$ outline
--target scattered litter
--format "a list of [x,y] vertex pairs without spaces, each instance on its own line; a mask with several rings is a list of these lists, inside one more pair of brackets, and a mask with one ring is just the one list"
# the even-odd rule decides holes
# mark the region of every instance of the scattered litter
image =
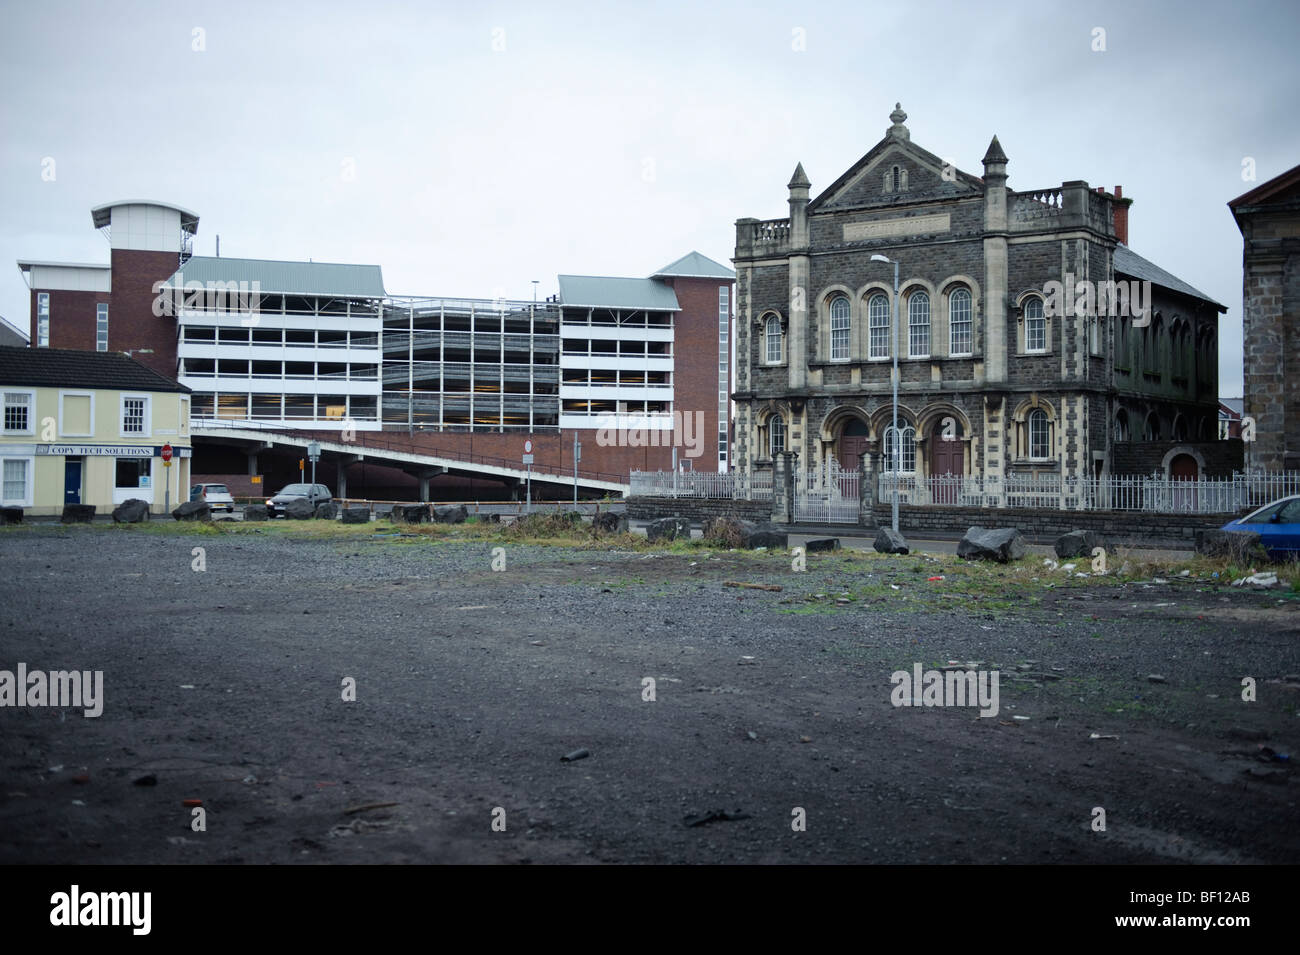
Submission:
[[61,772],[64,768],[63,764],[59,764],[48,767],[48,772],[53,773]]
[[1190,576],[1190,570],[1184,569],[1179,573],[1179,577],[1185,578]]
[[813,741],[811,737],[807,736],[801,736],[799,740],[800,743],[810,743]]
[[1162,675],[1158,674],[1151,674],[1147,676],[1148,682],[1155,684],[1163,684],[1167,682],[1166,678]]
[[697,827],[715,821],[736,821],[752,818],[749,814],[739,810],[731,811],[716,809],[701,814],[685,816],[683,822],[688,827]]
[[1019,715],[1015,715],[1012,717],[1014,721],[1015,720],[1027,721],[1031,719],[1029,716]]
[[1117,740],[1120,738],[1116,735],[1110,734],[1099,734],[1094,732],[1089,735],[1089,740]]
[[401,804],[398,802],[381,802],[360,805],[347,808],[342,812],[346,815],[352,815],[358,813],[377,809],[394,807]]
[[72,801],[72,805],[85,807],[86,803],[82,800],[77,799]]
[[748,738],[756,741],[758,738],[757,734],[753,731],[748,731],[747,734]]
[[928,578],[928,582],[932,582],[941,581],[945,580],[945,578],[942,574],[937,576],[933,576]]
[[146,786],[156,786],[158,781],[156,775],[152,773],[137,778],[133,781],[133,785],[145,787]]
[[199,807],[202,806],[202,799],[191,798],[182,800],[183,806],[189,808]]
[[586,748],[572,751],[561,757],[561,761],[568,762],[580,760],[588,757],[590,754]]
[[1064,571],[1073,571],[1077,565],[1073,563],[1068,563],[1061,566],[1060,569]]
[[752,589],[775,592],[780,592],[784,589],[781,585],[763,584],[744,582],[727,581],[723,583],[725,587],[735,588]]
[[184,689],[195,689],[195,685],[188,684],[184,685],[180,685],[179,688]]
[[1269,747],[1260,745],[1258,757],[1261,761],[1268,762],[1288,762],[1290,758],[1289,754],[1282,753],[1278,753]]
[[472,606],[464,606],[456,608],[456,610],[461,611],[480,610],[484,609],[488,609],[487,605],[474,605]]
[[531,646],[543,647],[546,645],[541,641],[535,641],[537,640],[529,642]]
[[243,784],[250,785],[255,785],[258,781],[256,776],[250,773],[241,780]]
[[1232,586],[1238,586],[1249,585],[1263,587],[1270,587],[1278,585],[1278,579],[1275,573],[1267,572],[1265,573],[1258,573],[1233,581]]
[[898,585],[892,584],[890,585],[893,590],[897,591],[901,589]]

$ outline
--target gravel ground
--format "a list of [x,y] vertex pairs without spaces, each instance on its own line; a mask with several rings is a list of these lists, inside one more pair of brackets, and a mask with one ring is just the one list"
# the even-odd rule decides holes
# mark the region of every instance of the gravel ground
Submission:
[[[802,574],[780,554],[595,549],[386,536],[375,525],[327,539],[265,525],[214,531],[51,526],[0,531],[0,668],[103,670],[103,716],[56,708],[0,708],[0,862],[887,862],[1300,862],[1293,759],[1300,723],[1300,620],[1292,593],[1246,591],[1198,576],[1126,583],[1052,575],[1035,558],[985,579],[949,558],[811,554]],[[890,673],[956,662],[1000,673],[999,715],[981,718],[973,707],[894,707]],[[188,800],[202,800],[207,830],[194,832]],[[1258,700],[1242,701],[1242,677],[1256,679]],[[1105,809],[1106,831],[1093,831],[1094,807]],[[764,584],[780,591],[726,587],[727,581]],[[347,678],[355,681],[355,703],[342,699]]]

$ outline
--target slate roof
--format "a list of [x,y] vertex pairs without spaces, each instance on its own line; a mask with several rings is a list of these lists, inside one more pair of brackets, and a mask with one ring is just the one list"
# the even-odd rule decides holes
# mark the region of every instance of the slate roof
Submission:
[[177,283],[240,282],[259,282],[260,292],[299,295],[314,295],[359,298],[382,298],[386,296],[380,265],[366,265],[193,256],[168,280],[168,287],[175,287]]
[[693,277],[735,279],[734,271],[696,251],[692,252],[655,272],[652,277]]
[[1115,271],[1140,280],[1150,281],[1154,284],[1213,304],[1222,312],[1226,312],[1227,308],[1213,299],[1133,251],[1122,243],[1115,247],[1113,262]]
[[61,349],[0,346],[0,386],[64,387],[111,390],[192,393],[190,389],[164,376],[122,353]]
[[680,311],[679,304],[672,288],[652,278],[629,278],[567,275],[558,275],[560,304],[568,306],[641,310]]

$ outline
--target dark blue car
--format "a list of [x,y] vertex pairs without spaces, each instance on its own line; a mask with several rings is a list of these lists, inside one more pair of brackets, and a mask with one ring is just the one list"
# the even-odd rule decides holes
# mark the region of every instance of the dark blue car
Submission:
[[1272,560],[1292,559],[1300,555],[1300,495],[1278,500],[1258,509],[1243,517],[1223,525],[1222,530],[1227,531],[1255,532],[1260,535],[1262,545]]

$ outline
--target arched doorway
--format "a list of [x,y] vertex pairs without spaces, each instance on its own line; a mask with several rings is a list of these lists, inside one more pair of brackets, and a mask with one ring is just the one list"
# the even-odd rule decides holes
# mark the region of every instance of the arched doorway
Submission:
[[841,470],[854,472],[858,470],[860,458],[867,453],[869,430],[867,423],[859,418],[853,417],[846,422],[838,441],[838,459]]
[[962,425],[952,416],[944,416],[932,426],[930,437],[930,475],[934,503],[953,504],[957,502],[960,477],[964,472],[964,446]]
[[1188,454],[1178,454],[1169,463],[1169,476],[1171,483],[1172,504],[1175,511],[1194,512],[1197,508],[1197,489],[1195,483],[1199,478],[1198,460]]

